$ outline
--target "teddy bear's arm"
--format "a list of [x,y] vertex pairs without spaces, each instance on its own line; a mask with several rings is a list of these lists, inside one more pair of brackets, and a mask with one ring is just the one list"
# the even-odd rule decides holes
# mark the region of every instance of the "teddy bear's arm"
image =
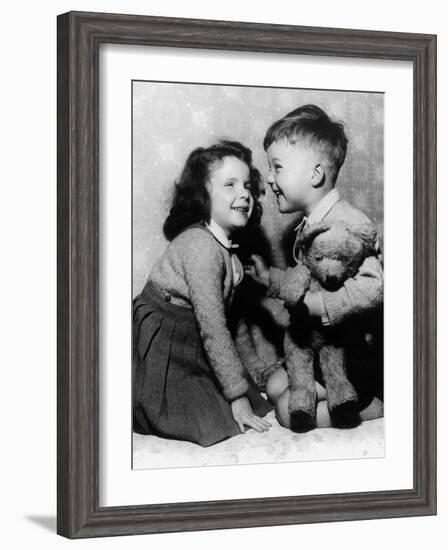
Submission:
[[377,257],[371,256],[365,259],[358,272],[354,277],[346,280],[341,288],[335,291],[329,291],[322,289],[321,292],[323,307],[322,323],[328,325],[334,325],[345,320],[353,315],[357,315],[371,311],[383,303],[383,272],[380,260]]
[[310,283],[310,273],[308,268],[300,262],[295,267],[284,270],[273,268],[269,268],[269,279],[268,296],[281,299],[284,303],[285,307],[292,308],[296,306],[298,302],[302,299],[309,287]]

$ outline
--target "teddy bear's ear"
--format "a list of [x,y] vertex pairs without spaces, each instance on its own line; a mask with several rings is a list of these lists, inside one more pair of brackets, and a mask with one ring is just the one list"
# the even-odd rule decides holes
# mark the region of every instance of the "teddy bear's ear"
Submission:
[[297,245],[302,248],[308,248],[312,242],[318,235],[327,231],[330,229],[330,224],[322,222],[317,224],[311,224],[305,228],[302,232],[298,237],[297,241]]
[[377,254],[377,232],[375,228],[372,224],[365,223],[365,224],[352,225],[348,226],[348,230],[356,237],[360,240],[363,245],[365,254],[366,256],[375,255]]

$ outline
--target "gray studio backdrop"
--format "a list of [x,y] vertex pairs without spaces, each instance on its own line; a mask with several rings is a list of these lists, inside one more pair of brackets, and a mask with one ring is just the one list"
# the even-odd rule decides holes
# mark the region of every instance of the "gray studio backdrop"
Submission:
[[[133,296],[137,295],[142,289],[151,267],[167,244],[162,232],[162,225],[168,211],[174,182],[178,176],[188,155],[195,147],[207,145],[222,137],[240,141],[253,150],[255,164],[265,178],[268,171],[266,157],[262,144],[265,131],[272,122],[302,104],[315,103],[344,124],[349,141],[348,153],[337,184],[342,195],[366,213],[378,227],[381,239],[383,224],[383,94],[377,93],[210,85],[196,84],[148,82],[135,81],[133,85]],[[263,202],[264,213],[262,223],[263,232],[270,246],[270,261],[281,268],[287,262],[285,246],[281,246],[282,237],[298,216],[279,214],[273,194],[267,189]]]
[[[163,251],[167,244],[162,231],[162,226],[168,212],[174,183],[180,172],[189,153],[198,146],[207,146],[221,137],[240,141],[253,150],[255,164],[265,179],[268,172],[267,160],[262,144],[265,133],[271,123],[300,105],[311,103],[319,105],[331,116],[344,123],[349,143],[347,157],[339,176],[337,186],[341,194],[353,204],[365,212],[378,227],[381,246],[383,230],[383,94],[376,93],[189,84],[142,82],[133,82],[133,296],[141,292],[153,264]],[[247,319],[253,343],[258,353],[267,363],[274,362],[282,355],[282,328],[288,324],[288,315],[279,301],[257,295],[246,288],[244,310],[251,318]],[[251,238],[249,243],[241,242],[240,255],[251,249],[265,256],[270,263],[278,267],[290,265],[291,231],[300,216],[296,214],[282,215],[278,213],[275,197],[267,187],[263,202],[263,217],[261,227]]]

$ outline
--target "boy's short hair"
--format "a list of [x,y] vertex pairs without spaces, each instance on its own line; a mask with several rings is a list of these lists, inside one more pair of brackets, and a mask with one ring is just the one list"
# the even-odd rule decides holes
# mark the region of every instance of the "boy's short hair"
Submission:
[[290,144],[294,144],[300,139],[308,140],[311,147],[315,147],[323,153],[327,160],[332,182],[336,181],[339,171],[345,160],[348,140],[345,133],[343,124],[332,120],[321,108],[315,105],[308,104],[294,110],[272,124],[267,131],[263,143],[266,152],[272,143],[285,138]]

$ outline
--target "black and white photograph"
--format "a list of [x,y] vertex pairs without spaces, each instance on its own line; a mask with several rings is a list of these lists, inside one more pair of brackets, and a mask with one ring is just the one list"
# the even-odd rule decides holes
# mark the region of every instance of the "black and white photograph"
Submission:
[[375,458],[384,457],[383,289],[384,263],[383,217],[384,151],[384,93],[366,91],[286,88],[133,80],[132,85],[132,295],[133,327],[132,387],[133,469],[139,469]]
[[105,548],[207,550],[275,550],[292,545],[311,549],[376,550],[394,540],[407,550],[444,546],[448,516],[447,430],[448,402],[442,393],[448,382],[447,317],[437,314],[438,304],[448,303],[448,287],[442,278],[448,268],[448,164],[443,159],[448,140],[448,30],[443,2],[402,3],[379,0],[372,5],[353,0],[310,2],[213,2],[202,0],[151,2],[120,0],[37,2],[21,0],[4,4],[2,34],[2,242],[3,380],[2,393],[2,538],[5,549]]

